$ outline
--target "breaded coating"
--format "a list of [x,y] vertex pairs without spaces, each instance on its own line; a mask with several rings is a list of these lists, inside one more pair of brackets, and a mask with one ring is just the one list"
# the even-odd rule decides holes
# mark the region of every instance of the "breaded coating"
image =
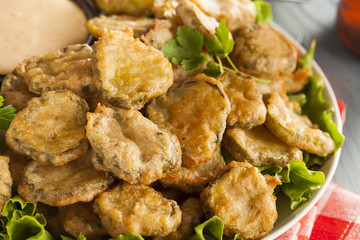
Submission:
[[131,183],[138,183],[149,184],[161,178],[166,173],[174,171],[181,166],[181,149],[178,139],[172,134],[160,128],[148,119],[143,117],[141,113],[135,110],[112,109],[99,105],[95,112],[88,114],[88,123],[86,127],[87,135],[91,145],[99,158],[94,165],[98,170],[105,169],[113,173],[119,178]]
[[95,70],[101,81],[103,97],[112,104],[127,109],[140,109],[148,100],[164,94],[173,83],[173,74],[171,64],[168,59],[164,56],[162,52],[150,46],[147,46],[138,39],[133,38],[131,31],[105,31],[94,47],[94,60]]
[[205,36],[203,37],[214,37],[215,35],[215,28],[219,25],[218,21],[214,18],[205,14],[199,7],[190,0],[180,0],[178,1],[178,5],[176,8],[176,12],[177,16],[181,19],[182,23],[187,26],[198,30]]
[[182,202],[187,196],[181,191],[175,188],[169,188],[165,187],[158,181],[151,185],[154,189],[162,194],[162,196],[168,199],[174,200],[179,203],[180,202]]
[[181,167],[180,169],[173,173],[169,173],[164,176],[160,181],[164,187],[174,187],[188,194],[193,193],[200,193],[207,183],[221,176],[224,172],[226,165],[224,160],[221,154],[221,148],[222,147],[218,146],[212,159],[208,162],[199,164],[194,167],[190,169],[185,167]]
[[164,46],[166,42],[172,39],[175,39],[176,35],[177,28],[177,24],[174,22],[170,20],[165,20],[155,19],[153,23],[154,27],[147,33],[143,36],[141,38],[142,41],[146,44],[160,50]]
[[271,81],[267,83],[261,82],[257,82],[257,84],[262,94],[262,95],[275,92],[279,94],[280,94],[281,97],[285,98],[287,97],[286,93],[287,93],[286,89],[287,90],[285,78],[279,76],[278,77],[274,77],[271,79],[266,78],[268,79],[263,78],[266,80],[270,80]]
[[154,0],[96,0],[97,5],[99,9],[103,10],[105,13],[110,14],[126,14],[138,16],[146,15],[150,15],[151,13],[151,8],[154,2]]
[[78,202],[91,202],[95,197],[108,188],[108,186],[114,182],[115,178],[108,173],[96,171],[93,167],[90,160],[90,154],[88,153],[82,157],[65,165],[60,167],[56,167],[50,164],[42,165],[40,163],[33,161],[28,164],[25,169],[22,180],[18,187],[18,192],[25,200],[32,202],[41,202],[51,206],[63,206],[72,204]]
[[292,147],[283,142],[262,125],[261,126],[257,126],[249,130],[244,130],[240,128],[235,128],[227,129],[224,135],[224,138],[222,142],[223,147],[230,152],[235,159],[239,161],[247,161],[254,166],[266,166],[277,165],[285,168],[289,162],[293,160],[303,160],[302,151],[295,147]]
[[128,28],[134,32],[134,37],[139,37],[144,34],[148,32],[153,26],[154,19],[146,18],[135,17],[126,15],[118,16],[120,15],[113,15],[109,16],[101,15],[88,20],[87,25],[89,31],[95,38],[99,38],[103,32],[109,30],[120,31],[124,31]]
[[181,23],[181,21],[177,15],[176,14],[176,8],[178,5],[178,0],[154,0],[154,5],[153,3],[152,11],[155,15],[156,18],[165,19],[169,19],[178,23]]
[[193,198],[191,197],[186,200],[181,204],[180,208],[182,212],[181,224],[179,226],[177,230],[164,237],[154,238],[154,240],[185,240],[189,238],[194,232],[194,228],[198,225],[202,223],[202,220],[203,214],[199,199],[197,198]]
[[168,130],[178,137],[182,150],[182,164],[184,167],[191,168],[201,163],[207,162],[211,160],[217,147],[221,141],[226,125],[226,119],[230,111],[230,103],[226,95],[220,82],[203,74],[199,74],[184,81],[175,83],[166,94],[161,96],[150,102],[147,108],[147,114],[150,119],[161,127]]
[[10,172],[9,168],[9,164],[10,158],[7,156],[0,156],[0,215],[1,217],[1,212],[7,200],[11,198],[12,190],[11,192],[13,181]]
[[100,217],[102,225],[105,229],[112,237],[129,232],[133,232],[143,236],[150,236],[161,237],[175,231],[180,224],[181,220],[181,210],[175,201],[164,198],[159,192],[155,191],[152,187],[144,185],[134,185],[127,183],[123,183],[110,191],[102,193],[95,201],[94,208]]
[[283,78],[284,78],[286,83],[286,92],[296,93],[302,91],[307,84],[308,82],[308,74],[306,70],[302,68],[298,68],[294,73],[288,74],[283,74],[278,77]]
[[29,156],[34,160],[44,164],[50,163],[57,166],[61,166],[83,155],[86,151],[88,147],[88,142],[85,136],[86,115],[89,109],[85,101],[71,91],[63,90],[56,91],[48,91],[39,98],[34,98],[28,103],[27,107],[17,114],[6,133],[6,141],[8,146],[15,152]]
[[227,119],[227,124],[230,126],[238,126],[244,129],[250,129],[255,126],[263,124],[265,120],[266,116],[266,109],[265,105],[262,100],[262,95],[258,86],[254,79],[250,76],[242,73],[225,72],[218,80],[223,84],[225,92],[229,99],[231,104],[231,111]]
[[12,192],[16,194],[17,188],[22,178],[22,174],[23,174],[25,168],[31,160],[32,159],[26,156],[17,154],[10,149],[9,149],[3,154],[7,156],[12,160],[9,163],[9,168],[13,181],[12,188]]
[[265,123],[266,127],[275,135],[280,139],[289,145],[323,157],[327,156],[333,152],[335,148],[335,144],[329,133],[321,131],[320,129],[315,129],[310,127],[301,116],[298,115],[287,107],[283,99],[276,93],[272,93],[264,96],[264,101],[267,108],[267,115]]
[[25,70],[24,81],[28,86],[30,91],[39,94],[52,90],[69,89],[81,97],[87,99],[91,97],[98,89],[95,77],[94,78],[92,67],[92,48],[86,44],[78,44],[76,45],[72,45],[57,51],[41,56],[36,56],[25,60]]
[[109,239],[108,234],[102,227],[99,216],[94,212],[93,207],[93,202],[85,203],[81,203],[79,202],[74,204],[62,207],[59,210],[61,215],[62,221],[62,225],[65,231],[73,236],[77,238],[81,233],[86,236],[87,240],[92,240]]
[[223,18],[226,20],[227,24],[231,31],[237,28],[242,25],[249,23],[255,23],[256,17],[256,11],[255,6],[253,2],[249,0],[190,0],[194,3],[205,13],[209,16],[216,18],[219,22]]
[[0,94],[4,99],[4,106],[11,105],[17,109],[17,111],[21,111],[22,109],[26,107],[27,103],[29,102],[31,98],[37,96],[36,94],[29,91],[27,85],[24,83],[25,65],[23,62],[16,66],[16,67],[11,74],[6,75],[2,82],[1,86],[1,90]]
[[229,237],[234,237],[237,233],[246,239],[255,239],[263,237],[271,231],[277,218],[276,204],[275,202],[276,198],[273,194],[274,187],[281,182],[275,177],[270,177],[269,175],[263,176],[257,168],[252,166],[246,162],[231,162],[228,166],[228,170],[224,175],[202,191],[200,197],[205,216],[209,218],[215,215],[221,218],[224,223],[224,234]]
[[298,52],[295,46],[282,34],[269,25],[267,24],[247,24],[239,28],[234,35],[235,44],[234,49],[230,56],[236,66],[242,71],[254,76],[266,78],[271,78],[275,77],[281,73],[290,73],[294,71],[296,67],[298,56]]

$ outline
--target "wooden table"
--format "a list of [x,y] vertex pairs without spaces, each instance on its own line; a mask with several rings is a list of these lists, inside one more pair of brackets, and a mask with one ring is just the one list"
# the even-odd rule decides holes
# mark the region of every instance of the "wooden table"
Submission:
[[272,2],[274,21],[289,33],[296,39],[307,49],[308,49],[313,38],[317,40],[315,59],[327,76],[331,84],[338,99],[342,100],[347,104],[346,121],[343,130],[346,139],[342,150],[339,164],[332,181],[356,193],[360,193],[360,89],[360,57],[352,53],[343,45],[338,36],[336,30],[336,20],[338,0],[309,0],[309,3]]

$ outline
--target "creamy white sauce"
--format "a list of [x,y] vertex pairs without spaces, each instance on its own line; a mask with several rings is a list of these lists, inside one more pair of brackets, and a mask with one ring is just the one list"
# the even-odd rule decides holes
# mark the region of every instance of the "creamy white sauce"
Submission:
[[37,55],[42,55],[73,44],[86,42],[87,36],[86,17],[83,11],[73,2],[69,0],[0,0],[0,73],[3,74],[9,73],[14,69],[17,64],[21,62],[26,58]]

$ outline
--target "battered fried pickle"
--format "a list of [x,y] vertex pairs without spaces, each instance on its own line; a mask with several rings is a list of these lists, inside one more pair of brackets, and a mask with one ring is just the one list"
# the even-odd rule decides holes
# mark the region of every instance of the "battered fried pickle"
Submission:
[[60,50],[41,56],[32,57],[24,61],[26,62],[25,70],[24,81],[28,86],[30,91],[39,94],[52,90],[67,89],[72,91],[82,97],[86,99],[90,98],[98,89],[96,81],[93,75],[91,58],[92,54],[92,48],[86,44],[78,44],[76,45],[72,45]]
[[176,10],[175,10],[178,5],[178,1],[176,0],[155,0],[152,8],[152,12],[155,14],[156,18],[165,19],[169,19],[178,23],[181,23],[181,21],[176,14]]
[[108,30],[125,31],[127,27],[134,32],[134,37],[139,37],[144,34],[148,32],[153,26],[154,19],[136,17],[124,15],[120,16],[116,15],[107,16],[103,15],[89,19],[87,24],[89,32],[96,38],[100,37],[104,31]]
[[0,217],[1,215],[1,211],[3,207],[6,202],[11,196],[11,191],[13,180],[12,180],[9,168],[9,164],[10,158],[7,156],[0,156]]
[[151,13],[151,8],[154,2],[154,0],[96,0],[97,6],[102,10],[108,14],[126,14],[139,16],[146,15],[150,15]]
[[224,160],[221,154],[221,149],[219,145],[216,150],[214,155],[212,159],[208,162],[199,164],[194,167],[190,169],[185,167],[181,167],[180,169],[173,173],[169,173],[165,175],[166,176],[159,181],[166,187],[174,187],[188,194],[193,193],[199,193],[205,187],[207,183],[217,178],[222,175],[225,169],[226,165]]
[[229,237],[233,237],[236,233],[247,239],[255,239],[260,238],[268,234],[271,230],[277,218],[276,204],[275,203],[276,198],[273,194],[274,187],[281,182],[275,177],[270,177],[269,175],[263,176],[257,168],[252,166],[246,162],[231,162],[228,166],[228,170],[224,175],[202,191],[200,196],[205,216],[209,218],[215,215],[221,218],[224,223],[224,234]]
[[267,108],[267,115],[265,123],[266,127],[275,135],[280,139],[290,145],[317,155],[324,157],[332,153],[335,148],[335,144],[329,133],[321,131],[320,129],[315,129],[308,126],[300,116],[287,107],[283,99],[276,93],[272,93],[264,96],[264,101]]
[[24,154],[41,163],[51,163],[57,166],[61,166],[73,160],[78,158],[85,153],[88,147],[88,143],[85,136],[86,114],[89,110],[86,102],[71,91],[63,90],[58,91],[50,91],[44,94],[39,98],[34,98],[28,103],[27,107],[17,114],[6,133],[6,141],[8,146],[17,153]]
[[215,29],[219,24],[216,19],[207,15],[192,2],[193,1],[187,0],[180,0],[178,1],[178,5],[176,8],[176,12],[177,16],[181,19],[182,23],[187,26],[198,30],[206,37],[214,37],[215,35]]
[[162,128],[167,129],[178,137],[183,152],[182,159],[182,165],[190,169],[198,164],[207,162],[211,160],[217,147],[221,141],[226,125],[226,119],[230,111],[230,103],[226,95],[220,82],[203,74],[199,74],[184,81],[176,83],[172,86],[166,94],[161,96],[150,102],[147,108],[148,117]]
[[239,73],[225,72],[219,79],[223,85],[225,92],[229,99],[231,104],[231,111],[227,119],[227,124],[231,126],[239,126],[244,129],[250,129],[255,126],[263,124],[265,120],[266,116],[266,108],[262,100],[262,95],[259,88],[254,79],[250,76],[245,74]]
[[99,105],[95,112],[88,114],[88,123],[86,127],[87,137],[94,150],[98,155],[100,160],[96,160],[98,165],[97,169],[106,169],[127,182],[149,184],[161,178],[165,173],[172,172],[181,166],[181,149],[177,137],[160,128],[148,119],[142,116],[140,112],[133,110],[113,109]]
[[237,28],[242,25],[249,23],[255,23],[256,17],[256,11],[255,6],[252,1],[248,0],[190,0],[194,3],[205,13],[209,16],[216,18],[219,22],[222,18],[226,19],[227,25],[231,31]]
[[1,90],[0,94],[4,97],[4,105],[11,105],[15,107],[19,111],[26,107],[27,103],[29,102],[31,98],[37,96],[36,94],[29,91],[27,85],[24,83],[25,65],[26,64],[22,63],[17,65],[13,72],[5,77],[1,85]]
[[63,206],[72,204],[78,202],[87,202],[91,201],[99,194],[107,189],[110,184],[114,182],[114,177],[104,172],[98,172],[93,167],[90,160],[90,154],[88,153],[82,157],[65,165],[60,167],[56,167],[50,164],[46,165],[41,165],[40,163],[33,161],[28,164],[25,169],[22,180],[18,187],[18,193],[28,201],[33,202],[41,202],[51,206]]
[[234,50],[231,55],[232,60],[239,69],[244,72],[258,77],[269,78],[273,78],[277,76],[281,73],[290,73],[295,70],[298,56],[298,52],[296,48],[284,35],[280,33],[268,24],[248,24],[242,26],[234,35],[235,43]]
[[4,155],[9,157],[11,160],[9,163],[9,168],[13,181],[12,187],[12,191],[14,194],[17,190],[17,187],[21,180],[23,171],[27,165],[31,160],[29,157],[22,155],[17,154],[10,149],[8,149],[4,154]]
[[203,213],[202,210],[199,199],[195,198],[189,198],[183,202],[180,207],[182,214],[181,223],[175,232],[173,232],[168,235],[164,237],[154,238],[154,240],[185,240],[193,234],[194,230],[194,228],[202,222]]
[[99,216],[94,212],[93,207],[93,202],[87,203],[79,203],[81,202],[66,206],[60,208],[60,212],[62,220],[62,225],[64,230],[76,238],[82,233],[89,240],[93,240],[108,239],[108,233],[102,229]]
[[286,83],[286,92],[296,93],[299,92],[304,89],[304,88],[308,82],[308,74],[306,70],[302,68],[298,68],[294,73],[290,74],[285,74],[278,77],[283,78],[284,78]]
[[152,29],[147,33],[143,36],[141,38],[142,41],[146,44],[160,50],[164,46],[167,41],[175,38],[176,36],[177,25],[173,21],[169,20],[163,20],[155,19],[153,25],[154,23],[154,28]]
[[67,234],[64,230],[62,224],[62,218],[58,207],[54,207],[38,202],[36,206],[36,212],[44,215],[44,216],[46,220],[46,229],[54,236],[67,235]]
[[257,126],[249,130],[244,130],[240,128],[234,128],[226,130],[222,144],[232,155],[237,161],[247,161],[254,166],[266,166],[277,165],[285,168],[289,162],[293,160],[302,160],[302,152],[298,148],[289,146],[275,136],[267,129],[263,126]]
[[102,87],[102,91],[104,98],[114,105],[124,108],[140,109],[149,100],[165,93],[173,82],[173,74],[171,64],[161,51],[146,45],[138,40],[133,38],[131,31],[122,32],[118,31],[106,31],[95,45],[94,50],[94,59],[96,71],[101,81]]
[[109,192],[102,193],[95,201],[94,210],[99,214],[102,225],[111,236],[115,237],[120,234],[131,232],[144,236],[153,236],[160,237],[165,236],[177,229],[181,221],[181,210],[175,201],[166,199],[159,193],[149,186],[143,185],[135,185],[124,183],[121,185],[116,187]]

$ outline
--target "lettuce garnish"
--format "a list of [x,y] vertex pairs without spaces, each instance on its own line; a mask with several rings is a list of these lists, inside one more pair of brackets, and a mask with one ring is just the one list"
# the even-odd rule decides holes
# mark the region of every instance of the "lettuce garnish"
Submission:
[[273,17],[272,15],[272,11],[270,3],[262,0],[256,0],[252,2],[255,4],[256,12],[256,23],[261,24],[261,23],[266,24],[272,23],[271,22]]
[[0,150],[4,150],[3,151],[7,149],[4,136],[5,136],[5,132],[9,127],[12,121],[16,115],[16,109],[12,106],[10,105],[3,107],[4,98],[1,96],[0,97]]

